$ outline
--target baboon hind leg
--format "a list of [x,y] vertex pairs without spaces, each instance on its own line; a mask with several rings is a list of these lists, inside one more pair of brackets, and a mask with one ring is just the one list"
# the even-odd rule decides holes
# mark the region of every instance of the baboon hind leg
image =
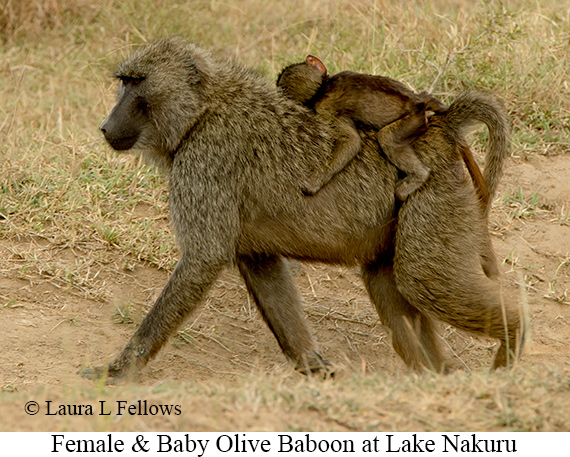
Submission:
[[320,373],[325,376],[332,375],[330,363],[322,358],[318,352],[313,336],[304,316],[301,300],[287,264],[283,258],[276,255],[256,254],[251,256],[243,255],[238,255],[238,267],[245,281],[247,289],[253,298],[263,318],[276,338],[285,356],[295,365],[295,369],[303,374]]
[[[502,293],[500,283],[489,278],[481,269],[481,254],[490,242],[485,220],[471,189],[454,181],[452,173],[444,170],[434,177],[439,183],[438,189],[429,186],[409,199],[399,212],[398,229],[395,246],[394,268],[399,290],[410,303],[422,312],[457,328],[471,333],[497,339],[501,343],[493,365],[494,368],[512,365],[523,344],[525,319],[521,320],[519,307],[510,296]],[[422,214],[421,221],[416,215]]]
[[391,265],[368,265],[363,268],[363,279],[371,299],[375,306],[382,322],[389,327],[392,332],[392,343],[395,351],[412,370],[419,371],[426,369],[441,372],[444,367],[443,358],[437,341],[437,337],[432,319],[423,314],[403,297],[397,289],[394,273]]

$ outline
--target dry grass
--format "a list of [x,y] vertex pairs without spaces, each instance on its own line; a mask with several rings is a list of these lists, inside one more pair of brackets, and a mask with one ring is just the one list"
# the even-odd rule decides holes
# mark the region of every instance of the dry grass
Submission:
[[[569,60],[570,8],[555,0],[534,1],[526,0],[465,2],[450,0],[395,2],[384,0],[296,0],[289,2],[247,0],[242,2],[154,0],[38,0],[30,7],[20,0],[9,0],[0,7],[0,244],[0,273],[6,277],[45,282],[89,300],[105,301],[110,295],[110,282],[98,274],[102,270],[122,275],[143,264],[169,271],[178,257],[167,220],[167,195],[164,180],[136,157],[109,152],[96,128],[113,103],[112,68],[132,47],[174,32],[257,68],[272,79],[282,66],[303,57],[309,51],[322,57],[332,71],[348,69],[392,76],[417,89],[431,90],[447,100],[468,86],[491,91],[506,99],[514,123],[513,156],[560,155],[570,151],[568,124],[570,113]],[[565,372],[539,366],[520,372],[469,376],[462,372],[448,377],[399,375],[387,378],[377,375],[347,375],[332,383],[305,382],[288,372],[250,377],[237,383],[185,384],[119,388],[78,388],[72,395],[83,400],[150,397],[163,402],[180,402],[188,410],[209,411],[203,416],[186,415],[179,423],[142,423],[147,429],[289,429],[308,430],[316,426],[322,430],[450,430],[464,428],[486,430],[568,430],[569,386]],[[366,345],[388,345],[385,332],[371,342],[370,332],[379,325],[373,312],[352,314],[350,305],[366,299],[361,294],[348,301],[319,303],[310,270],[306,270],[304,292],[313,324],[327,326],[348,343],[354,362]],[[540,195],[512,189],[496,202],[494,233],[502,234],[517,222],[553,211],[541,203]],[[240,374],[256,370],[244,354],[210,329],[191,325],[180,331],[175,344],[190,344],[198,351],[217,346],[224,361],[232,359]],[[53,426],[61,429],[132,430],[142,425],[133,419],[109,423],[102,419],[98,422],[62,422]],[[468,347],[484,355],[492,348],[445,328],[442,335],[459,355]],[[252,318],[251,308],[230,311],[215,302],[207,304],[249,330]],[[18,411],[26,394],[12,393],[0,397],[3,404]],[[116,323],[138,322],[127,305],[115,309]],[[60,399],[69,394],[55,390],[38,396]],[[225,285],[227,292],[244,295],[243,286]],[[485,134],[475,138],[475,150],[484,149]],[[561,211],[558,223],[567,224],[568,212]],[[268,412],[279,411],[278,417],[266,424]],[[18,301],[2,300],[4,307],[20,306]],[[1,430],[11,429],[6,417],[0,420]],[[333,277],[330,288],[340,281]],[[560,260],[560,271],[568,266]]]
[[372,432],[413,431],[563,431],[568,429],[567,411],[570,406],[570,387],[566,373],[542,366],[537,366],[524,372],[501,372],[493,376],[477,373],[467,378],[461,373],[446,376],[427,374],[422,376],[398,375],[392,376],[354,374],[332,381],[303,380],[288,371],[281,370],[261,376],[251,376],[233,383],[214,380],[206,383],[188,383],[163,382],[148,386],[77,388],[62,393],[42,390],[24,395],[16,393],[4,397],[3,408],[10,413],[0,416],[0,430],[21,430],[20,421],[33,430],[36,417],[25,417],[22,406],[31,397],[45,409],[45,401],[50,400],[55,405],[70,403],[88,405],[98,410],[100,401],[105,401],[106,409],[114,408],[117,400],[135,404],[141,398],[154,405],[180,405],[181,416],[135,416],[51,417],[50,430],[73,431],[229,431],[365,431]]

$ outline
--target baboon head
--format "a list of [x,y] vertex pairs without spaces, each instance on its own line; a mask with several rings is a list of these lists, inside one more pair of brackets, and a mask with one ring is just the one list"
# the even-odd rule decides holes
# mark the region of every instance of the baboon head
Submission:
[[143,90],[140,86],[143,81],[146,86],[145,78],[141,76],[134,77],[123,75],[117,75],[120,80],[119,87],[118,102],[111,112],[104,120],[99,127],[109,144],[116,150],[121,151],[131,149],[137,142],[140,136],[144,126],[148,123],[148,104],[143,94]]
[[204,65],[197,65],[196,59],[200,59],[200,51],[191,44],[174,39],[169,39],[154,43],[133,54],[119,66],[114,75],[119,81],[118,102],[99,127],[108,143],[116,150],[123,151],[133,148],[160,151],[170,155],[175,151],[184,135],[192,126],[204,110],[204,81],[207,75],[198,69],[205,69]]
[[324,64],[316,56],[308,55],[304,62],[291,65],[283,69],[279,75],[276,84],[287,96],[294,100],[303,104],[309,102],[317,93],[323,84],[327,77],[327,70]]

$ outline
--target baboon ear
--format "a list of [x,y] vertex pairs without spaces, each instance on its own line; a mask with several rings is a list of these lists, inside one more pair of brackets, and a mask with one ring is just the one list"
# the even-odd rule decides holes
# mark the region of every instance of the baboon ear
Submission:
[[327,74],[327,71],[326,67],[322,61],[316,57],[312,55],[308,55],[305,60],[306,64],[316,69],[320,74],[325,75]]

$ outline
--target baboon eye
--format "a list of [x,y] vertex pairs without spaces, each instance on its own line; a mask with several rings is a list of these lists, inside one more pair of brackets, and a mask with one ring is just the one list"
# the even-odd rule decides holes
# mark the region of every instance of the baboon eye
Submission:
[[137,86],[146,78],[142,77],[124,77],[120,79],[122,80],[123,84],[128,85]]

